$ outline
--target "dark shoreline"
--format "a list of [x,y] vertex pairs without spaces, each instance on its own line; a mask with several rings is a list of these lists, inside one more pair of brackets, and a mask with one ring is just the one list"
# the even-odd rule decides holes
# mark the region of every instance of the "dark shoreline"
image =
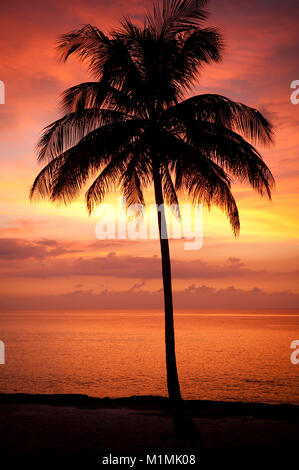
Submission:
[[[38,395],[40,394],[0,394],[0,463],[8,461],[22,468],[25,462],[29,464],[29,468],[47,468],[64,469],[80,467],[84,469],[107,468],[107,465],[99,465],[100,460],[109,454],[117,456],[136,455],[143,459],[149,454],[173,455],[196,454],[201,465],[187,467],[209,469],[212,462],[221,466],[225,463],[243,468],[249,461],[253,467],[258,462],[268,468],[270,463],[281,463],[281,468],[286,468],[286,463],[291,463],[298,458],[299,405],[186,400],[186,406],[200,433],[201,439],[195,442],[175,439],[168,398],[153,396],[134,396],[115,399],[90,397],[86,395],[68,394]],[[153,465],[139,465],[134,468],[149,468]],[[123,465],[114,465],[113,468],[130,468]],[[152,467],[163,468],[160,464]]]
[[[34,394],[16,393],[10,394],[0,393],[0,405],[10,405],[14,404],[23,405],[37,405],[66,406],[76,407],[88,409],[105,408],[113,409],[114,408],[125,407],[139,410],[143,409],[167,411],[169,403],[168,398],[160,396],[135,396],[116,398],[111,398],[107,397],[103,398],[92,397],[82,394]],[[252,402],[234,402],[202,400],[185,400],[186,408],[196,417],[205,417],[216,418],[225,417],[248,416],[263,419],[269,419],[299,421],[299,405],[289,404],[272,404]]]

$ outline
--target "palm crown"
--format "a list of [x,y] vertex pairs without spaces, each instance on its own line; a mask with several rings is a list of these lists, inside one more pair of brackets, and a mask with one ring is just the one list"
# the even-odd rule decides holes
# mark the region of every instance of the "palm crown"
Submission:
[[67,203],[76,197],[89,178],[95,177],[85,196],[89,213],[113,187],[120,187],[129,204],[144,203],[143,190],[158,178],[162,199],[171,204],[178,204],[178,191],[186,192],[194,202],[201,202],[209,207],[215,204],[227,213],[234,233],[238,234],[240,226],[237,206],[231,191],[231,182],[236,179],[247,182],[262,195],[267,194],[270,198],[274,180],[270,171],[253,145],[271,143],[273,130],[268,120],[257,110],[219,95],[203,94],[183,100],[184,94],[192,89],[204,64],[222,60],[222,39],[216,29],[202,27],[208,15],[203,9],[206,0],[165,0],[162,6],[155,4],[153,14],[147,14],[143,28],[126,19],[122,22],[120,29],[107,35],[97,28],[90,25],[62,36],[58,48],[64,62],[72,55],[76,55],[87,64],[96,81],[78,84],[65,91],[62,100],[64,116],[46,128],[39,142],[39,160],[47,164],[35,179],[30,196],[49,196],[52,201],[61,200]]

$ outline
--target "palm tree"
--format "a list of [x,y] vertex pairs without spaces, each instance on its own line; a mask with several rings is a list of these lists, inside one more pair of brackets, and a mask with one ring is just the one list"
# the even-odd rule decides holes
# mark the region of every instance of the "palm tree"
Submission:
[[231,180],[247,182],[262,195],[270,196],[275,181],[254,144],[258,142],[266,145],[272,141],[272,128],[268,120],[255,109],[216,94],[203,94],[184,99],[185,94],[193,88],[203,65],[221,61],[223,48],[221,36],[215,29],[203,26],[208,15],[204,8],[206,0],[164,0],[162,6],[154,4],[153,12],[146,15],[143,28],[124,18],[119,29],[108,35],[96,27],[89,25],[60,37],[58,48],[63,61],[74,55],[87,64],[95,80],[66,89],[62,99],[63,117],[46,127],[38,145],[38,161],[47,163],[35,180],[31,190],[31,196],[49,197],[51,201],[62,201],[67,204],[74,199],[91,176],[95,178],[85,195],[89,214],[113,188],[120,188],[128,203],[144,203],[143,190],[153,183],[156,205],[161,208],[158,212],[165,310],[165,331],[167,382],[170,402],[177,404],[182,402],[176,362],[170,256],[168,239],[161,236],[165,223],[164,202],[178,205],[178,193],[183,192],[189,195],[193,202],[218,206],[227,214],[234,234],[238,235],[240,227],[237,205],[231,191]]

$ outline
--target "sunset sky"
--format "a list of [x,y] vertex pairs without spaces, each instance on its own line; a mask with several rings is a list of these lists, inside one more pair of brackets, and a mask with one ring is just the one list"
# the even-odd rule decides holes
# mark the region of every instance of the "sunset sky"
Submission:
[[[83,197],[68,207],[58,207],[47,202],[30,204],[28,195],[31,184],[38,171],[35,148],[41,129],[60,116],[59,97],[64,89],[89,79],[86,68],[74,59],[65,64],[58,63],[55,45],[58,36],[89,22],[109,32],[124,15],[140,21],[150,1],[103,0],[41,1],[4,0],[1,4],[0,27],[0,78],[6,85],[6,103],[0,106],[1,232],[0,237],[0,309],[71,308],[158,308],[162,306],[159,241],[98,240],[94,234],[99,215],[88,216]],[[206,67],[193,93],[218,93],[257,108],[273,121],[275,132],[275,146],[260,151],[277,180],[272,202],[262,198],[247,186],[234,185],[234,193],[239,207],[241,222],[241,235],[235,240],[225,216],[216,209],[204,214],[204,244],[200,251],[185,251],[183,241],[171,241],[176,308],[293,308],[299,306],[298,275],[298,257],[299,105],[290,104],[291,82],[299,78],[298,0],[211,0],[208,8],[211,14],[207,25],[219,27],[226,45],[223,63]],[[117,195],[113,194],[106,202],[115,202]],[[151,191],[146,199],[153,202]]]

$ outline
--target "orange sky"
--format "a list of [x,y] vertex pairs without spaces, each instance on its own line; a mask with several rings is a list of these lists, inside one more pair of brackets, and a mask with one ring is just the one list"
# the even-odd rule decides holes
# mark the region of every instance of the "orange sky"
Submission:
[[[54,0],[46,2],[12,0],[1,5],[0,30],[0,78],[6,85],[6,103],[0,106],[1,224],[0,228],[1,288],[0,300],[2,308],[111,308],[144,306],[157,308],[161,305],[159,247],[157,241],[98,241],[94,233],[97,216],[88,217],[82,198],[67,208],[52,206],[48,203],[29,204],[28,191],[38,170],[34,148],[42,128],[59,116],[58,97],[64,89],[88,78],[86,70],[74,60],[65,65],[59,64],[54,47],[58,35],[90,21],[109,32],[125,14],[140,19],[148,1],[93,1],[74,0],[70,3]],[[299,42],[297,31],[299,5],[297,0],[243,0],[212,0],[210,4],[211,15],[208,23],[221,29],[225,39],[226,51],[223,64],[207,67],[193,93],[210,92],[219,93],[258,108],[274,122],[276,136],[275,147],[261,151],[278,183],[271,203],[246,187],[235,186],[234,191],[241,215],[241,236],[235,240],[225,216],[216,210],[204,215],[204,247],[198,251],[184,252],[182,241],[171,241],[176,306],[181,308],[234,307],[256,308],[269,307],[298,307],[298,178],[299,174],[298,143],[299,106],[290,103],[290,83],[299,78],[298,60]]]

